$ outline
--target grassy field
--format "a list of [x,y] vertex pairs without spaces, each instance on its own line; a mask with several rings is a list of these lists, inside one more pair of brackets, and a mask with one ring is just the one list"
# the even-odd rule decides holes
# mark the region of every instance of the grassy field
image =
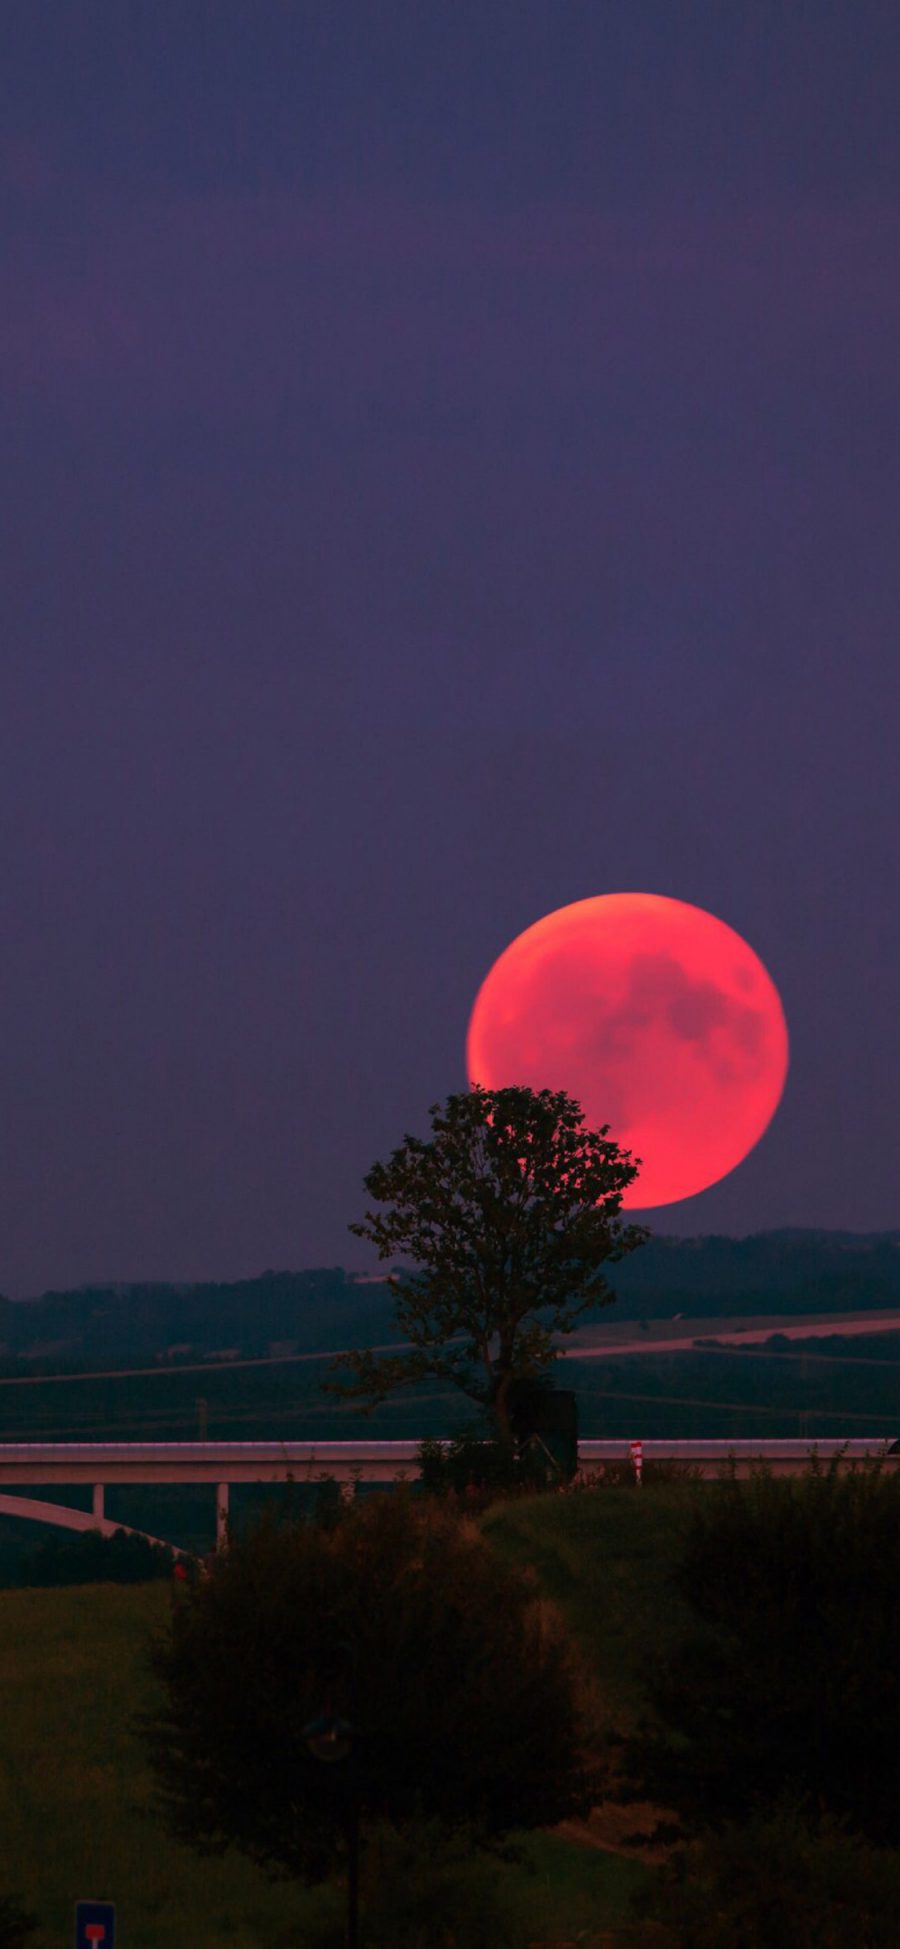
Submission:
[[483,1520],[493,1546],[510,1561],[535,1567],[544,1591],[559,1604],[595,1670],[610,1722],[616,1725],[633,1716],[641,1704],[645,1661],[676,1633],[686,1613],[669,1581],[689,1518],[692,1499],[698,1493],[716,1493],[716,1485],[670,1484],[653,1487],[611,1487],[575,1492],[562,1498],[542,1497],[494,1505]]
[[[239,1856],[205,1862],[167,1838],[149,1819],[150,1782],[132,1726],[133,1714],[150,1691],[142,1653],[149,1632],[164,1625],[169,1597],[165,1586],[103,1587],[51,1591],[7,1590],[0,1595],[0,1882],[16,1888],[41,1918],[35,1949],[54,1949],[70,1940],[75,1898],[116,1900],[122,1949],[156,1949],[167,1941],[190,1944],[192,1949],[290,1949],[315,1942],[329,1921],[340,1918],[341,1889],[312,1892],[269,1882]],[[611,1489],[499,1506],[484,1519],[493,1544],[512,1560],[533,1562],[546,1589],[562,1606],[594,1663],[613,1721],[639,1703],[643,1660],[675,1618],[667,1577],[686,1518],[690,1489]],[[648,1872],[639,1861],[580,1845],[555,1834],[528,1840],[524,1865],[503,1868],[503,1901],[534,1942],[556,1943],[623,1922],[632,1890]]]

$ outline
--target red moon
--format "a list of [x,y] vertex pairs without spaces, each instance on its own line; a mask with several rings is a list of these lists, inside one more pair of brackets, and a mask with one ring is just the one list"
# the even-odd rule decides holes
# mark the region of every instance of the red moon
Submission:
[[610,1138],[644,1161],[624,1203],[640,1209],[664,1205],[692,1196],[729,1174],[758,1142],[780,1102],[788,1064],[788,1032],[778,991],[759,958],[739,934],[708,912],[670,897],[624,892],[585,899],[550,913],[515,938],[492,966],[476,998],[468,1031],[467,1064],[470,1081],[491,1089],[519,1085],[565,1091],[579,1100],[589,1127],[610,1126]]

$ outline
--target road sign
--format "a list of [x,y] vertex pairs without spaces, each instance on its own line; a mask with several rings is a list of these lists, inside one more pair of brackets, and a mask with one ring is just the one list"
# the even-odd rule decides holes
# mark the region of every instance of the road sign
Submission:
[[643,1445],[641,1440],[633,1440],[628,1443],[637,1486],[640,1486],[642,1481],[643,1453]]
[[115,1949],[115,1905],[111,1903],[87,1901],[80,1901],[75,1905],[76,1929],[76,1949]]

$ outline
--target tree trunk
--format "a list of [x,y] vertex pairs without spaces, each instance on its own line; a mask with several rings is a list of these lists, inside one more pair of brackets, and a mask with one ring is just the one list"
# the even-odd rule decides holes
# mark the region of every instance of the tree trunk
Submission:
[[511,1430],[508,1403],[508,1396],[512,1378],[510,1372],[504,1372],[498,1378],[493,1401],[493,1412],[498,1439],[505,1443],[511,1442]]
[[347,1893],[348,1900],[347,1915],[347,1949],[359,1949],[359,1875],[360,1829],[359,1806],[356,1796],[355,1780],[350,1787],[351,1797],[349,1809],[347,1838],[348,1844]]

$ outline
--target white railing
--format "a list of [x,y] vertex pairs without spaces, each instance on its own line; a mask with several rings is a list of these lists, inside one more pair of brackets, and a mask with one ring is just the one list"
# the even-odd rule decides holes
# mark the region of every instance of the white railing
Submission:
[[[98,1529],[108,1535],[124,1527],[105,1516],[104,1489],[113,1484],[181,1484],[199,1482],[215,1485],[217,1548],[226,1541],[230,1484],[335,1481],[351,1497],[358,1482],[413,1481],[419,1477],[418,1439],[308,1442],[38,1443],[0,1443],[0,1484],[6,1491],[46,1485],[91,1484],[93,1492],[90,1512],[0,1491],[0,1513],[80,1530]],[[900,1445],[892,1434],[863,1438],[695,1440],[650,1439],[642,1441],[643,1463],[681,1463],[713,1476],[733,1459],[740,1475],[762,1460],[775,1473],[795,1473],[807,1467],[814,1451],[823,1461],[836,1455],[849,1464],[866,1456],[884,1457],[892,1468],[900,1464]],[[631,1463],[631,1444],[626,1438],[581,1440],[578,1444],[579,1473],[587,1476],[607,1463]]]

